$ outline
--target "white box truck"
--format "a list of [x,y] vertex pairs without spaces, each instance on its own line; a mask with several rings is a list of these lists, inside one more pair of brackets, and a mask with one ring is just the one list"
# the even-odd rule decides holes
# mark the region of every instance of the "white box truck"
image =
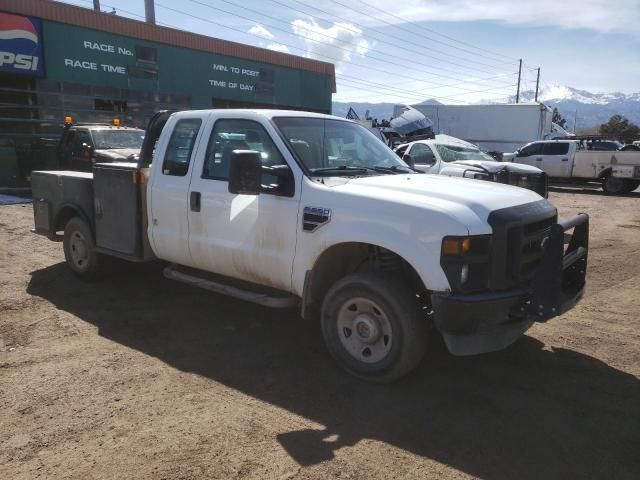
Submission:
[[[460,105],[413,105],[412,107],[424,114],[433,124],[433,129],[436,134],[444,134],[456,137],[477,145],[485,151],[502,153],[514,151],[523,145],[534,141],[551,139],[570,136],[568,132],[552,122],[552,109],[540,103],[522,103],[514,104]],[[394,109],[394,117],[401,115],[406,107],[402,105],[396,105]]]

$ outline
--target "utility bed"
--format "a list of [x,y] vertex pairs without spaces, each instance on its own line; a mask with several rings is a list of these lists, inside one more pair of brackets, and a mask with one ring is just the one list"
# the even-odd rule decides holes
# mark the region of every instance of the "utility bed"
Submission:
[[95,164],[93,172],[59,171],[41,171],[33,172],[32,185],[35,226],[35,232],[46,236],[51,239],[60,239],[59,231],[68,217],[77,215],[83,218],[90,226],[95,236],[96,251],[134,261],[144,261],[154,258],[145,235],[146,223],[145,175],[134,163]]

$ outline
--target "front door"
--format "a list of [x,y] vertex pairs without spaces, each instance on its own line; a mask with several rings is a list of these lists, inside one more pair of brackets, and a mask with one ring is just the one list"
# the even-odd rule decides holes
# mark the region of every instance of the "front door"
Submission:
[[164,158],[153,158],[154,168],[161,168],[160,172],[154,172],[154,178],[151,184],[149,229],[151,242],[155,253],[161,259],[183,265],[193,265],[188,246],[189,230],[189,199],[188,195],[189,183],[194,166],[192,158],[202,135],[203,118],[196,116],[192,117],[182,117],[174,123],[169,122],[166,127],[173,131],[166,146],[158,145],[156,151],[165,151]]
[[291,175],[288,179],[263,174],[263,189],[259,195],[230,194],[228,190],[228,175],[232,152],[236,150],[252,150],[260,152],[264,166],[287,165],[287,161],[264,126],[254,121],[230,118],[217,120],[211,127],[206,150],[198,158],[199,171],[195,171],[191,179],[190,196],[195,200],[190,211],[190,251],[199,268],[232,277],[284,290],[290,290],[292,269],[296,243],[296,231],[300,193],[291,171],[287,170]]
[[544,143],[540,142],[536,142],[528,145],[519,150],[516,155],[515,162],[530,165],[544,170],[543,167],[543,157]]

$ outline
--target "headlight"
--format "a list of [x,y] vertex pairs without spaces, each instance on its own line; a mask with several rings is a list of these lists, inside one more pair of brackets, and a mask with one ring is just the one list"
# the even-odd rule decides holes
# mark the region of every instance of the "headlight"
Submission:
[[441,252],[441,265],[453,291],[466,291],[481,290],[488,287],[489,264],[489,257],[491,241],[491,235],[480,235],[478,236],[448,236],[443,238]]

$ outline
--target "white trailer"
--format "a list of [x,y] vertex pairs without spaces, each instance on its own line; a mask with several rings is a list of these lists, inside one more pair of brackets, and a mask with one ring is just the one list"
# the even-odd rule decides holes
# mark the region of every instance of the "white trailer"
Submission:
[[[512,152],[524,144],[535,141],[569,136],[570,134],[552,121],[552,110],[543,104],[537,103],[522,103],[518,104],[458,105],[412,105],[433,122],[433,129],[435,133],[453,136],[477,145],[488,152]],[[401,115],[405,106],[397,104],[394,109],[394,117]]]

